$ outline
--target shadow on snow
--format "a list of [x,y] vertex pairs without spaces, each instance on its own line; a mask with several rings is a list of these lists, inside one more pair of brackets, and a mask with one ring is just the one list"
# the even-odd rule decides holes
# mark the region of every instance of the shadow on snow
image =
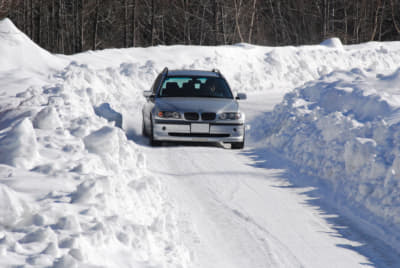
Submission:
[[394,249],[381,240],[369,234],[375,231],[368,227],[359,227],[367,223],[351,215],[351,210],[346,208],[342,205],[340,210],[333,205],[338,202],[330,191],[331,187],[327,182],[319,178],[299,173],[298,168],[288,160],[282,157],[277,153],[271,150],[264,148],[246,149],[240,153],[251,159],[253,163],[249,165],[258,168],[269,169],[279,169],[284,171],[278,174],[278,177],[288,182],[289,186],[275,186],[282,188],[308,188],[301,194],[307,197],[306,203],[311,206],[317,208],[319,212],[332,227],[336,232],[330,233],[330,235],[344,238],[351,241],[356,242],[357,246],[349,244],[337,244],[337,246],[354,251],[366,257],[370,263],[360,263],[360,265],[379,267],[400,267],[400,254]]

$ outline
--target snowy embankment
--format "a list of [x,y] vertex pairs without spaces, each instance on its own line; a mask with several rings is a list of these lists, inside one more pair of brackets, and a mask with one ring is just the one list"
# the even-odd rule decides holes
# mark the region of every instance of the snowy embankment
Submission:
[[[117,90],[132,80],[126,81],[111,70],[95,73],[87,68],[50,54],[35,45],[7,20],[0,21],[0,64],[1,68],[0,93],[0,267],[26,265],[30,267],[83,267],[92,265],[111,267],[183,267],[188,260],[186,249],[181,246],[176,236],[176,220],[159,179],[150,174],[145,168],[145,157],[138,146],[127,139],[123,130],[117,127],[121,118],[109,103],[118,103],[126,96]],[[133,102],[139,93],[134,92],[129,97]]]
[[264,118],[267,146],[275,149],[294,162],[302,172],[319,177],[328,181],[334,198],[339,206],[351,209],[352,213],[386,229],[386,233],[379,234],[394,244],[398,244],[400,229],[400,113],[400,68],[387,76],[375,70],[357,68],[349,71],[335,71],[315,81],[309,82],[286,95],[282,103],[278,105]]
[[[370,212],[390,223],[397,223],[399,215],[395,192],[398,188],[396,177],[399,171],[396,150],[395,81],[398,75],[388,76],[396,70],[400,57],[399,43],[374,43],[344,47],[334,40],[318,46],[269,48],[244,44],[215,47],[180,46],[124,49],[89,52],[71,56],[52,55],[37,46],[7,20],[0,21],[0,266],[28,264],[34,267],[65,267],[99,265],[110,267],[190,267],[191,257],[179,238],[176,212],[164,190],[163,182],[146,169],[146,160],[141,148],[125,137],[135,137],[140,131],[140,109],[143,102],[142,91],[149,88],[158,72],[165,67],[206,69],[219,68],[227,78],[234,90],[252,93],[298,89],[287,96],[284,103],[277,107],[267,120],[252,123],[249,135],[254,138],[262,138],[258,134],[268,134],[267,145],[280,150],[295,162],[303,166],[305,171],[330,179],[337,190],[348,187],[343,193],[346,199],[358,204],[371,204]],[[373,92],[380,84],[385,91]],[[265,146],[265,135],[260,146]],[[386,84],[393,86],[392,90],[388,90]],[[376,110],[364,109],[368,105]],[[317,164],[316,159],[326,162]]]

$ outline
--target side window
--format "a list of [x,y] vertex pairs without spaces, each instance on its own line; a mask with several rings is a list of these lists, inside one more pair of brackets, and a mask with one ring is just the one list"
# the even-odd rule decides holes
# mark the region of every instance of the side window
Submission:
[[158,93],[156,91],[160,83],[161,77],[162,79],[162,74],[159,74],[156,79],[152,86],[151,90],[153,94],[154,94]]

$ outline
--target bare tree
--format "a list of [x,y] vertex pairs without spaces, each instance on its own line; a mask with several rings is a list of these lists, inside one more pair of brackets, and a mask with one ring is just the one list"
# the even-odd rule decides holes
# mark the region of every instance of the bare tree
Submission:
[[96,0],[95,9],[94,21],[93,25],[93,43],[92,41],[93,46],[92,49],[95,51],[98,45],[98,37],[99,19],[99,0]]
[[396,5],[395,0],[391,0],[391,13],[392,17],[393,25],[397,33],[400,34],[400,27],[399,23],[398,23],[395,15],[397,10],[398,13],[400,7],[397,4],[397,8],[396,10]]
[[22,1],[0,0],[0,18],[9,17],[22,30],[41,46],[53,52],[72,54],[85,50],[112,47],[143,46],[162,44],[189,44],[212,45],[246,42],[263,45],[293,45],[319,43],[324,39],[333,36],[338,36],[345,43],[357,43],[372,40],[400,40],[400,0],[247,0],[172,0],[168,1],[158,0],[30,0]]
[[257,0],[253,0],[253,4],[252,8],[251,19],[250,23],[248,39],[248,43],[251,43],[252,41],[252,35],[254,28],[254,24],[257,8],[256,10]]

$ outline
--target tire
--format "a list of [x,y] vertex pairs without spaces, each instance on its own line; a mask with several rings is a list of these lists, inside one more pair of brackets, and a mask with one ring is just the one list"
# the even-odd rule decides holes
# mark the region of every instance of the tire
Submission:
[[244,141],[242,142],[232,142],[231,145],[231,149],[243,149],[244,147]]
[[150,146],[155,147],[159,146],[161,145],[161,141],[155,140],[154,137],[153,128],[153,124],[152,117],[150,117],[151,127],[151,132],[149,136],[149,142]]
[[142,119],[142,136],[147,137],[149,137],[149,135],[147,131],[146,130],[145,124],[144,121],[145,123],[144,119],[145,120],[143,116]]
[[245,138],[245,133],[243,136],[243,140],[240,142],[232,142],[231,145],[231,149],[242,149],[244,148]]

